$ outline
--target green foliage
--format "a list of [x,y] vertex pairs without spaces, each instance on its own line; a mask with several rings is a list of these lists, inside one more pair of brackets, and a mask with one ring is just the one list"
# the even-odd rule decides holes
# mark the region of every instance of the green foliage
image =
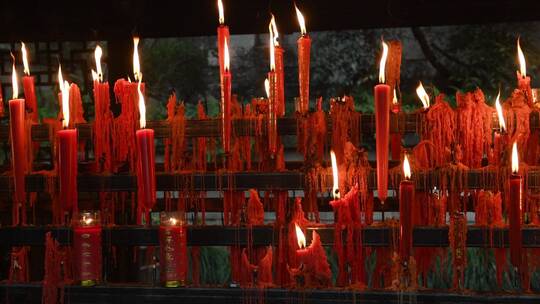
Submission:
[[227,247],[205,246],[200,248],[201,252],[200,260],[201,264],[201,284],[216,285],[224,285],[230,280],[230,270],[229,253]]

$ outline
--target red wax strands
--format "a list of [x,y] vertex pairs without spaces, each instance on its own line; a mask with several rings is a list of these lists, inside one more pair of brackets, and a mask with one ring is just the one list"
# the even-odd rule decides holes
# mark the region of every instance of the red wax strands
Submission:
[[399,254],[401,263],[408,262],[412,253],[413,243],[413,227],[412,212],[414,201],[414,197],[415,191],[414,182],[410,180],[411,174],[411,170],[407,155],[406,154],[403,163],[403,167],[404,179],[401,181],[399,189],[399,210],[400,218],[399,222],[400,226],[400,241]]
[[12,78],[13,92],[13,99],[9,101],[10,125],[11,149],[12,168],[14,177],[14,187],[15,189],[13,211],[13,225],[19,225],[21,220],[19,213],[22,217],[22,223],[25,224],[25,202],[26,198],[25,185],[25,175],[27,171],[26,127],[25,112],[25,99],[18,99],[18,86],[14,61],[13,64]]
[[58,170],[60,186],[59,192],[60,198],[59,198],[61,209],[65,212],[71,211],[76,214],[77,208],[78,195],[77,188],[77,172],[78,168],[77,157],[77,128],[69,129],[70,113],[70,106],[69,102],[70,98],[70,84],[63,80],[60,66],[58,73],[58,79],[61,92],[62,112],[63,118],[62,122],[63,130],[58,131]]
[[299,92],[299,98],[298,111],[301,113],[305,113],[309,111],[309,90],[310,68],[310,59],[311,39],[307,33],[304,17],[297,7],[295,6],[298,21],[300,25],[301,31],[301,37],[297,40],[298,48],[298,70]]
[[96,71],[92,70],[93,86],[94,92],[95,112],[94,131],[93,135],[94,139],[94,153],[96,161],[96,172],[112,172],[112,152],[111,145],[112,121],[113,117],[110,108],[109,86],[108,82],[103,82],[103,74],[101,66],[101,62],[102,50],[99,44],[96,48],[94,53],[96,62]]
[[523,200],[522,196],[523,178],[519,173],[519,161],[516,141],[514,143],[512,149],[512,173],[510,177],[509,198],[508,210],[509,228],[510,252],[510,257],[512,265],[521,273],[523,272],[522,265],[522,208]]
[[102,237],[101,239],[102,230],[100,225],[100,221],[96,214],[85,212],[80,215],[79,220],[73,229],[73,241],[75,280],[84,286],[92,286],[101,280],[102,260]]
[[224,70],[222,74],[221,85],[221,108],[222,138],[222,142],[223,148],[225,153],[230,153],[231,149],[231,130],[232,126],[231,115],[231,83],[230,60],[228,44],[227,38],[224,42]]
[[[137,177],[139,204],[139,211],[140,213],[144,212],[145,218],[147,220],[148,211],[153,208],[156,201],[155,180],[155,157],[154,134],[154,130],[145,128],[146,123],[144,97],[141,90],[141,81],[139,78],[138,93],[139,99],[140,127],[141,129],[136,131],[137,163]],[[137,220],[140,225],[142,219],[139,213],[137,219]]]
[[383,52],[380,63],[379,80],[380,84],[376,85],[374,89],[376,129],[376,148],[377,170],[377,184],[378,196],[382,203],[387,199],[388,178],[389,130],[389,120],[391,97],[391,87],[385,83],[385,66],[388,53],[388,46],[383,41]]
[[276,84],[275,88],[276,92],[275,99],[275,107],[277,116],[280,117],[285,115],[285,107],[284,84],[284,52],[283,48],[279,44],[279,35],[276,23],[273,14],[269,26],[269,27],[272,44],[271,45],[274,49],[274,70],[276,74]]
[[[301,228],[295,224],[296,231],[299,249],[296,251],[298,259],[304,267],[303,271],[304,275],[316,278],[320,283],[324,282],[327,283],[330,281],[332,274],[327,259],[325,251],[323,247],[319,236],[317,232],[313,230],[312,239],[310,246],[306,247],[306,240]],[[309,279],[305,281],[313,281]]]
[[37,104],[35,92],[34,77],[30,75],[29,65],[28,60],[28,53],[24,43],[22,43],[21,48],[24,70],[24,75],[22,79],[23,81],[23,87],[26,105],[28,108],[30,117],[32,118],[32,122],[37,123],[39,119]]
[[222,1],[218,0],[219,24],[217,31],[218,57],[220,72],[220,81],[222,81],[225,68],[225,52],[224,48],[225,44],[225,41],[230,41],[229,36],[230,38],[229,29],[224,23],[224,9]]

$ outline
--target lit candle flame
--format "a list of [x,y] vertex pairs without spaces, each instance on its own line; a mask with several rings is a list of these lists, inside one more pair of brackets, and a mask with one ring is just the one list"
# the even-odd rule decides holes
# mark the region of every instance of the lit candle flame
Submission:
[[141,90],[141,83],[142,79],[139,79],[137,88],[139,100],[138,105],[139,105],[140,119],[140,128],[143,129],[145,128],[146,124],[146,118],[145,113],[146,115],[145,102],[144,97]]
[[94,77],[94,73],[93,76],[94,80],[102,81],[103,80],[103,76],[101,64],[102,50],[100,46],[98,45],[97,44],[94,54],[96,65],[96,69],[97,71],[95,72],[97,77],[95,79]]
[[517,44],[517,49],[519,62],[520,68],[520,73],[521,77],[525,78],[526,76],[526,63],[524,55],[520,46],[520,41],[518,37]]
[[30,75],[29,65],[28,60],[28,54],[24,42],[21,42],[22,47],[21,45],[22,58],[24,70],[25,75]]
[[420,81],[418,88],[417,86],[416,92],[421,101],[423,105],[424,109],[428,109],[430,105],[430,101],[429,96],[425,90],[421,82]]
[[87,225],[91,224],[93,222],[93,218],[89,217],[83,216],[82,221]]
[[272,13],[272,17],[271,20],[269,24],[269,30],[272,34],[272,45],[275,46],[279,46],[279,35],[275,19],[274,15]]
[[270,97],[270,83],[267,77],[264,82],[265,90],[268,100]]
[[392,103],[395,105],[399,104],[398,103],[397,95],[396,90],[394,87],[393,94],[393,98]]
[[275,51],[272,31],[270,31],[270,69],[271,71],[275,71]]
[[176,225],[178,221],[176,218],[172,217],[171,219],[170,217],[170,221],[171,225]]
[[296,5],[295,3],[295,8],[298,21],[300,26],[301,32],[301,33],[303,36],[307,34],[306,26],[305,23],[305,19],[303,15]]
[[408,154],[405,154],[403,164],[403,171],[405,179],[410,179],[411,177],[411,170],[409,162],[407,155]]
[[512,152],[512,156],[511,165],[512,173],[517,174],[519,170],[519,160],[517,147],[517,143],[515,142],[513,143]]
[[138,51],[139,37],[134,37],[133,40],[134,47],[133,56],[133,70],[135,81],[142,79],[141,71],[140,70],[140,64],[139,55]]
[[69,92],[70,86],[68,82],[64,80],[62,74],[61,70],[61,66],[59,65],[58,77],[58,81],[61,93],[62,101],[62,109],[63,119],[62,124],[65,129],[69,126],[70,115],[69,106]]
[[223,4],[221,0],[218,0],[217,2],[218,6],[219,18],[219,24],[222,25],[224,24],[224,9]]
[[295,227],[297,239],[297,242],[300,249],[304,249],[306,246],[306,239],[304,234],[301,228],[295,223]]
[[383,41],[382,40],[383,51],[380,62],[379,77],[379,82],[381,83],[385,83],[385,68],[388,55],[388,45]]
[[11,55],[13,60],[12,71],[12,83],[13,99],[17,99],[18,97],[18,87],[17,74],[15,66],[15,59],[12,53]]
[[229,71],[230,63],[229,50],[228,46],[227,39],[224,39],[224,69],[225,71]]
[[332,190],[332,194],[334,199],[338,199],[340,198],[339,187],[339,181],[338,168],[337,163],[336,156],[333,150],[330,151],[332,169],[333,183]]
[[500,103],[500,90],[499,92],[496,99],[495,106],[497,112],[499,125],[501,131],[504,131],[506,128],[503,112],[502,107]]

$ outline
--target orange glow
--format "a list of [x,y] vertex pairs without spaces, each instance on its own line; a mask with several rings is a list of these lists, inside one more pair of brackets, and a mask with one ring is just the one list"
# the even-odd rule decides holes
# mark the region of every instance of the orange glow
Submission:
[[133,56],[133,69],[134,77],[135,81],[142,79],[142,76],[140,68],[140,63],[138,49],[139,39],[138,37],[134,37],[133,40],[134,47]]
[[499,125],[501,131],[504,131],[506,128],[502,107],[500,103],[500,90],[499,92],[496,99],[495,106],[497,112]]
[[22,46],[21,45],[22,58],[24,70],[25,75],[30,75],[29,65],[28,60],[28,55],[24,42],[21,42]]
[[140,128],[143,129],[145,128],[146,124],[146,113],[145,102],[144,97],[141,90],[141,83],[142,79],[139,79],[137,88],[139,100],[138,103],[139,107],[140,119]]
[[430,101],[429,96],[425,90],[421,82],[420,81],[418,88],[417,86],[416,92],[421,101],[423,105],[424,109],[428,109],[430,105]]
[[229,49],[227,41],[227,39],[225,39],[224,42],[224,67],[225,71],[229,71],[230,65]]
[[83,216],[82,221],[84,224],[89,225],[93,222],[93,218],[89,217]]
[[332,170],[333,181],[332,194],[334,199],[338,199],[340,198],[339,187],[339,177],[336,156],[333,150],[330,151]]
[[218,6],[219,18],[219,24],[222,25],[224,24],[224,9],[223,4],[221,0],[218,0],[217,2]]
[[385,69],[388,53],[388,45],[383,41],[382,40],[383,51],[380,62],[379,77],[379,82],[381,83],[385,83]]
[[297,241],[299,248],[304,249],[306,246],[306,241],[305,236],[303,232],[299,226],[295,223],[295,227],[297,239]]
[[97,71],[95,73],[96,78],[94,78],[94,72],[93,75],[93,79],[96,80],[102,81],[103,80],[103,76],[101,64],[102,50],[100,46],[98,45],[97,44],[94,54],[96,65],[96,69]]
[[408,154],[405,154],[403,164],[403,171],[405,179],[410,179],[411,177],[411,170],[409,162],[407,155]]
[[169,220],[171,224],[172,225],[176,225],[178,221],[176,218],[173,217],[169,219]]
[[514,141],[512,148],[511,165],[512,173],[517,174],[519,170],[519,160],[517,147],[517,143],[515,142]]
[[526,64],[525,57],[520,46],[520,41],[518,37],[517,44],[517,49],[519,62],[520,68],[519,74],[520,72],[521,77],[526,77]]
[[274,46],[279,46],[279,35],[275,19],[274,15],[272,13],[272,17],[269,26],[269,30],[273,39],[272,44]]
[[266,78],[264,82],[265,90],[268,100],[270,97],[270,84],[268,78]]
[[15,66],[15,59],[12,53],[11,55],[13,60],[12,71],[12,77],[13,99],[17,99],[18,97],[19,92],[18,91],[18,81],[17,74]]
[[301,32],[302,35],[306,35],[307,33],[305,22],[305,19],[303,15],[296,5],[295,4],[295,8],[298,21],[300,26]]
[[396,90],[394,87],[393,94],[393,98],[392,102],[395,106],[396,105],[398,104],[397,93],[396,95]]

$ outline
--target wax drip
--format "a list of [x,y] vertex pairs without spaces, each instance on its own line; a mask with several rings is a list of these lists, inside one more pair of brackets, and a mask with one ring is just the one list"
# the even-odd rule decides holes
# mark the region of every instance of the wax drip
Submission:
[[25,246],[23,247],[13,247],[10,254],[10,264],[8,282],[9,284],[16,283],[28,283],[30,278],[29,273],[29,261],[28,254],[29,256],[30,247]]
[[435,104],[432,105],[424,116],[422,131],[422,139],[427,140],[433,144],[434,151],[429,158],[433,159],[438,166],[442,166],[451,160],[451,146],[455,139],[454,137],[456,126],[456,115],[445,99],[445,94],[439,94],[436,98]]
[[452,263],[453,265],[453,290],[463,290],[465,283],[465,270],[467,263],[467,253],[466,249],[467,237],[467,219],[465,213],[456,212],[451,214],[450,218],[449,241],[453,259]]
[[51,304],[64,303],[64,286],[71,283],[74,280],[71,272],[70,252],[69,248],[61,248],[57,240],[52,237],[51,232],[47,232],[45,238],[45,262],[44,260],[45,269],[42,294],[42,303]]

